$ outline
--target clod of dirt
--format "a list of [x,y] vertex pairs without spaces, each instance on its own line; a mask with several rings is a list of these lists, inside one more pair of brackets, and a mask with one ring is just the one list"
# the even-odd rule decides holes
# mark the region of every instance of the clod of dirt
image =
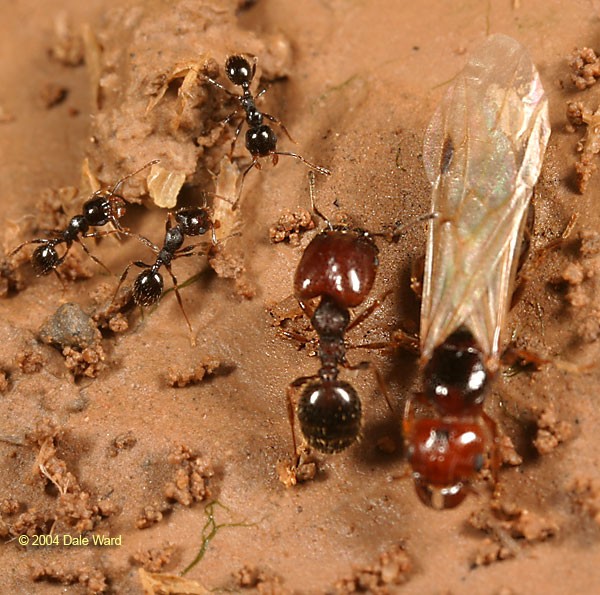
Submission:
[[66,347],[61,351],[65,359],[65,366],[76,380],[77,379],[84,376],[90,378],[97,378],[99,374],[106,366],[105,362],[106,356],[102,346],[99,342],[97,345],[85,348],[81,351],[71,347]]
[[[287,76],[291,59],[290,46],[280,34],[260,39],[252,32],[240,26],[236,17],[237,3],[227,0],[206,3],[193,0],[181,0],[175,12],[168,3],[127,4],[107,14],[104,28],[85,32],[86,62],[92,83],[91,94],[95,102],[90,134],[97,139],[90,152],[93,169],[101,171],[103,183],[112,183],[150,159],[160,158],[162,167],[173,174],[185,176],[186,183],[198,186],[197,164],[202,162],[204,169],[198,175],[207,175],[207,170],[218,172],[221,159],[229,149],[227,139],[233,128],[220,123],[238,104],[205,80],[206,75],[221,80],[221,67],[231,50],[228,40],[235,39],[237,47],[260,58],[256,80],[260,80],[262,74],[271,80]],[[131,178],[126,199],[138,202],[145,189],[140,178]],[[178,31],[177,35],[165,36],[164,30]],[[181,26],[184,22],[194,26]]]
[[169,456],[169,463],[178,467],[177,468],[174,481],[167,484],[164,490],[164,494],[167,499],[176,501],[182,505],[187,507],[196,502],[201,502],[210,496],[210,491],[208,486],[210,478],[214,475],[212,468],[198,456],[192,453],[190,449],[181,444],[173,454]]
[[114,457],[118,455],[121,450],[128,450],[132,448],[137,444],[137,440],[131,431],[118,435],[113,441],[109,449],[109,456]]
[[519,453],[517,452],[513,443],[509,436],[503,434],[498,441],[497,446],[501,463],[506,465],[517,466],[522,464],[523,460]]
[[402,545],[395,545],[380,555],[379,559],[375,564],[356,570],[351,578],[340,580],[335,587],[335,592],[341,594],[364,592],[383,595],[390,592],[391,587],[403,584],[408,581],[413,565],[411,560]]
[[571,80],[578,90],[583,90],[594,85],[600,76],[600,62],[596,54],[593,49],[584,47],[575,49],[569,62],[569,66],[573,71],[571,75]]
[[287,209],[281,215],[276,224],[272,225],[269,230],[269,236],[271,243],[277,243],[286,241],[293,245],[298,245],[300,240],[301,234],[308,230],[314,229],[315,225],[310,212],[305,209],[300,209],[293,211]]
[[559,526],[554,521],[511,503],[500,503],[496,501],[492,503],[492,507],[486,507],[472,514],[468,521],[470,525],[489,534],[490,538],[485,540],[474,555],[473,566],[487,565],[499,560],[509,559],[517,556],[521,549],[520,542],[531,543],[541,542],[558,535]]
[[148,550],[142,549],[138,550],[131,558],[131,562],[149,572],[157,572],[170,563],[176,549],[174,545],[170,544],[167,544],[161,547],[149,549]]
[[280,578],[272,575],[254,566],[246,565],[235,573],[233,577],[237,588],[244,589],[251,589],[255,590],[259,593],[273,593],[282,594],[287,592],[282,586]]
[[594,521],[600,528],[600,481],[596,478],[591,478],[577,478],[570,487],[569,491],[576,509],[582,512]]
[[211,591],[202,586],[198,582],[175,575],[163,573],[151,573],[140,567],[139,572],[140,581],[145,594],[146,595],[210,595]]
[[90,595],[106,592],[108,588],[105,575],[99,570],[93,567],[85,566],[75,569],[71,569],[65,568],[61,563],[47,563],[44,565],[34,563],[31,568],[31,579],[36,582],[44,580],[50,582],[58,582],[64,585],[72,585],[79,584],[85,587],[85,592]]
[[169,368],[166,380],[167,384],[172,387],[180,388],[200,383],[204,380],[210,377],[230,369],[229,367],[225,366],[217,359],[209,357],[205,357],[196,365],[185,370],[178,369],[174,366]]
[[145,529],[161,521],[165,514],[173,510],[174,503],[178,503],[186,507],[210,497],[209,482],[214,473],[210,465],[184,445],[179,445],[168,458],[169,463],[177,467],[173,481],[167,482],[163,491],[165,499],[163,503],[145,506],[135,525],[139,529]]
[[535,447],[541,455],[545,455],[551,452],[561,443],[569,439],[572,435],[572,429],[570,424],[563,420],[558,420],[556,413],[553,408],[550,407],[540,412],[537,421],[538,429],[536,437],[533,442]]
[[16,364],[24,374],[32,374],[40,372],[45,365],[46,361],[40,351],[28,348],[26,348],[18,353],[16,357]]
[[579,102],[567,102],[567,117],[572,127],[577,127],[584,124],[587,126],[585,134],[580,140],[577,145],[577,151],[582,154],[575,166],[576,175],[577,179],[578,191],[583,194],[586,190],[590,179],[598,167],[595,161],[594,156],[600,152],[600,110],[593,111]]
[[93,319],[83,311],[79,305],[74,303],[66,303],[59,307],[57,311],[46,321],[40,330],[39,335],[43,342],[63,349],[68,347],[80,350],[96,345],[102,338]]
[[57,443],[62,434],[61,430],[46,420],[37,425],[36,429],[28,438],[30,442],[37,445],[39,450],[34,469],[35,474],[42,479],[45,487],[49,482],[56,488],[57,494],[56,502],[52,511],[48,513],[53,519],[54,525],[57,532],[67,532],[70,528],[79,533],[92,530],[99,523],[101,519],[114,513],[115,509],[110,501],[99,501],[92,497],[90,493],[82,489],[75,475],[69,470],[66,462],[58,456]]
[[243,255],[232,251],[228,249],[224,250],[219,247],[211,252],[208,260],[209,264],[219,277],[227,279],[235,279],[236,294],[240,297],[246,299],[252,299],[256,293],[254,286],[247,276]]
[[277,465],[278,480],[288,488],[307,481],[313,480],[317,472],[317,459],[310,449],[307,445],[300,445],[297,450],[297,453],[293,460],[280,461]]

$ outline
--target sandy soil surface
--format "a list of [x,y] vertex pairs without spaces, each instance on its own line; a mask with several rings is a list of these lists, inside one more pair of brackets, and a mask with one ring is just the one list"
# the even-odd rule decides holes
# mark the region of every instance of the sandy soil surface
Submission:
[[[293,269],[314,232],[302,229],[287,242],[272,243],[272,228],[287,210],[300,213],[309,207],[306,167],[291,158],[247,175],[237,223],[239,231],[209,266],[205,257],[176,260],[172,267],[180,280],[197,279],[180,291],[195,334],[194,347],[172,291],[152,310],[129,309],[116,316],[104,313],[122,271],[131,260],[152,258],[149,250],[134,240],[88,240],[89,249],[115,273],[112,277],[75,247],[63,268],[65,286],[53,275],[37,279],[26,261],[29,247],[19,253],[17,270],[3,260],[0,290],[0,455],[0,591],[8,593],[202,593],[209,589],[270,593],[596,593],[600,591],[600,413],[598,395],[600,223],[593,136],[585,149],[584,171],[592,174],[584,194],[577,192],[577,147],[600,102],[593,55],[577,89],[569,62],[574,48],[599,48],[600,4],[588,0],[444,1],[259,0],[249,7],[233,1],[124,3],[110,0],[15,1],[5,8],[0,50],[1,241],[6,252],[48,228],[63,227],[99,183],[110,185],[153,158],[185,178],[183,202],[196,205],[229,148],[231,131],[216,123],[232,110],[222,93],[193,79],[195,71],[224,79],[222,64],[230,53],[255,53],[262,82],[273,81],[260,106],[283,121],[299,144],[281,138],[280,145],[332,170],[331,177],[317,176],[317,201],[332,218],[344,211],[360,225],[376,230],[427,212],[430,197],[420,155],[425,126],[449,82],[487,32],[511,34],[529,49],[549,95],[552,135],[535,201],[536,215],[526,282],[509,318],[508,339],[555,362],[534,373],[510,370],[499,377],[485,407],[506,437],[500,499],[492,504],[486,482],[458,509],[441,512],[426,509],[414,494],[401,446],[400,415],[390,413],[370,373],[343,371],[363,399],[364,425],[362,440],[340,455],[316,456],[314,479],[286,489],[279,476],[292,448],[284,393],[291,380],[318,370],[311,349],[283,336],[275,324],[295,309],[291,298]],[[418,301],[409,288],[410,265],[425,253],[425,229],[415,225],[394,246],[380,242],[381,265],[372,295],[394,292],[349,338],[354,343],[386,340],[396,328],[418,331]],[[420,384],[416,357],[399,352],[367,354],[385,375],[397,413]],[[133,204],[123,224],[161,243],[166,211]],[[47,320],[66,304],[84,336],[57,347],[46,342],[58,332]],[[145,172],[125,184],[124,197],[138,203],[145,190]],[[540,251],[559,238],[575,213],[578,217],[569,238],[539,257]],[[110,545],[93,545],[92,536],[117,539]],[[54,535],[61,543],[39,544],[41,535]],[[65,535],[90,539],[87,545],[66,541]],[[189,73],[183,97],[176,93]],[[365,355],[349,352],[353,363]]]

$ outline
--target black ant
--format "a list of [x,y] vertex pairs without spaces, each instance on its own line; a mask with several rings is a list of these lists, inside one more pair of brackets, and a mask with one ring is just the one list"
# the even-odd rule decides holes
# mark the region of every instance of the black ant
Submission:
[[[42,276],[56,270],[64,261],[73,243],[78,242],[90,258],[110,273],[106,266],[91,253],[81,238],[100,237],[115,233],[123,233],[127,235],[129,232],[121,226],[119,219],[123,217],[126,211],[124,198],[117,194],[118,188],[128,179],[150,166],[159,162],[159,160],[152,160],[139,169],[122,178],[110,189],[106,188],[98,190],[83,204],[82,213],[72,217],[67,226],[64,230],[52,230],[56,237],[30,240],[21,244],[8,255],[12,257],[25,246],[31,244],[41,244],[34,251],[31,257],[31,262],[37,276]],[[102,227],[111,222],[115,229],[102,232],[89,232],[90,228]],[[61,257],[58,253],[56,247],[65,243],[66,249]]]
[[136,261],[129,264],[121,275],[115,294],[114,300],[131,267],[136,266],[144,270],[135,279],[132,290],[132,296],[135,303],[140,306],[150,306],[158,302],[163,293],[164,281],[159,269],[164,266],[171,277],[176,297],[190,332],[192,338],[193,332],[192,326],[183,306],[177,280],[171,269],[171,262],[177,258],[191,256],[198,254],[194,249],[198,247],[198,243],[182,247],[186,237],[200,236],[212,229],[212,244],[216,246],[215,226],[211,218],[211,210],[207,207],[184,207],[168,215],[166,223],[166,229],[162,249],[143,236],[138,235],[139,240],[155,252],[156,258],[154,264],[148,264],[141,261]]
[[[238,100],[245,114],[240,120],[237,126],[231,148],[230,157],[233,152],[234,147],[244,122],[249,126],[246,134],[245,145],[252,157],[251,164],[243,171],[238,197],[241,193],[241,188],[245,177],[253,167],[261,169],[259,158],[271,156],[273,165],[277,164],[280,155],[285,155],[293,157],[303,162],[310,168],[324,175],[330,175],[330,170],[313,164],[300,155],[292,152],[277,151],[277,137],[271,126],[264,123],[264,118],[278,125],[292,142],[295,142],[282,122],[273,116],[260,111],[256,106],[256,100],[266,92],[265,88],[254,97],[250,90],[250,86],[254,78],[256,69],[256,59],[251,65],[245,57],[240,55],[232,55],[227,58],[225,65],[226,74],[231,83],[242,88],[242,94],[234,94],[209,76],[205,78],[209,82]],[[227,123],[238,115],[238,109],[227,117],[223,122]]]
[[[351,384],[338,379],[340,367],[351,369],[373,368],[380,388],[391,407],[382,379],[370,361],[352,365],[347,362],[345,336],[348,331],[366,319],[380,303],[378,299],[350,322],[350,309],[362,304],[369,294],[374,283],[379,263],[378,250],[373,238],[376,234],[340,226],[333,226],[327,218],[319,212],[314,203],[314,175],[310,175],[310,191],[313,211],[326,222],[327,228],[314,237],[303,253],[295,273],[294,282],[295,294],[301,308],[309,318],[319,340],[318,354],[322,364],[317,374],[298,378],[289,385],[287,391],[288,413],[293,436],[294,457],[297,453],[294,426],[293,392],[303,387],[296,409],[302,433],[311,446],[322,452],[331,453],[342,451],[357,440],[361,427],[361,404],[359,396]],[[313,309],[308,302],[320,297],[318,305]],[[293,333],[283,333],[295,338]]]

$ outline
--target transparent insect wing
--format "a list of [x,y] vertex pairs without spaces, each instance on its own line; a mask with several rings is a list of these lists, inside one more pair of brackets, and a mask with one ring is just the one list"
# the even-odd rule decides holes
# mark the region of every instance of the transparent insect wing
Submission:
[[429,359],[433,349],[462,324],[468,326],[491,361],[497,359],[502,325],[509,303],[524,222],[533,188],[539,176],[543,157],[550,132],[547,101],[536,69],[524,48],[513,39],[503,35],[490,36],[473,54],[463,71],[457,75],[429,124],[424,142],[424,165],[432,187],[432,209],[440,214],[430,225],[426,256],[421,317],[421,349],[423,359]]

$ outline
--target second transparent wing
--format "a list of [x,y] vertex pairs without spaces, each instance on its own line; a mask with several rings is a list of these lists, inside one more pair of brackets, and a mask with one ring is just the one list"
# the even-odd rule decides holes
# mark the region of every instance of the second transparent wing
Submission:
[[467,324],[485,353],[492,359],[498,356],[500,330],[508,305],[524,220],[534,185],[538,179],[549,133],[547,101],[536,69],[524,48],[513,39],[502,35],[491,36],[477,49],[444,97],[427,130],[424,151],[424,163],[432,188],[432,207],[439,215],[431,224],[428,239],[421,316],[421,341],[422,357],[429,358],[432,350],[461,325]]

